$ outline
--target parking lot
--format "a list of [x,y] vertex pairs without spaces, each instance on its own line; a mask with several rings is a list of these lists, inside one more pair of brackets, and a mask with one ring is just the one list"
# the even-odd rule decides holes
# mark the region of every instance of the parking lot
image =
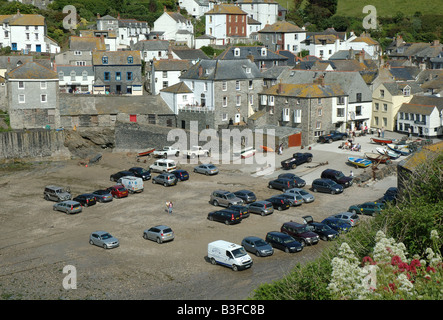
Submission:
[[[145,189],[142,193],[85,208],[77,215],[68,215],[51,210],[54,203],[43,199],[43,187],[52,184],[69,186],[73,196],[111,186],[109,175],[134,166],[148,167],[154,160],[146,157],[147,162],[137,162],[135,153],[104,153],[100,163],[86,167],[78,165],[78,160],[36,164],[29,170],[5,174],[0,177],[0,194],[2,205],[0,216],[0,269],[1,299],[241,299],[245,299],[259,284],[280,278],[298,263],[315,259],[327,243],[321,242],[298,253],[289,254],[276,250],[273,256],[262,258],[251,256],[255,264],[247,271],[235,272],[225,267],[212,265],[205,259],[208,243],[220,239],[240,243],[244,237],[253,235],[264,238],[268,231],[278,231],[283,223],[310,214],[316,220],[321,220],[334,213],[345,211],[350,205],[380,198],[388,187],[396,185],[396,176],[390,176],[381,181],[369,182],[364,188],[354,185],[337,195],[315,193],[316,201],[283,211],[277,211],[268,216],[251,215],[239,224],[230,226],[207,220],[207,213],[217,208],[208,203],[211,191],[218,189],[233,191],[248,189],[254,192],[260,200],[281,192],[267,188],[267,182],[281,173],[279,169],[267,176],[256,176],[256,164],[219,164],[220,173],[214,177],[192,173],[193,164],[180,164],[180,168],[190,172],[190,180],[168,187],[152,184],[150,180],[145,182]],[[311,152],[314,156],[313,162],[288,171],[297,174],[307,181],[306,190],[314,179],[325,169],[330,167],[339,170],[348,175],[352,169],[355,174],[363,170],[349,166],[346,161],[348,156],[362,155],[375,149],[368,135],[355,138],[362,146],[360,153],[338,149],[339,142],[312,145],[312,151],[297,147],[285,149],[282,155],[276,155],[277,169],[281,160],[288,158],[295,152]],[[174,241],[161,244],[143,239],[143,229],[164,223],[172,228],[176,237]],[[107,250],[88,244],[89,234],[98,230],[108,231],[120,240],[120,247]],[[67,265],[75,266],[77,274],[77,289],[63,289],[63,268]],[[165,212],[165,201],[174,201],[173,215]]]

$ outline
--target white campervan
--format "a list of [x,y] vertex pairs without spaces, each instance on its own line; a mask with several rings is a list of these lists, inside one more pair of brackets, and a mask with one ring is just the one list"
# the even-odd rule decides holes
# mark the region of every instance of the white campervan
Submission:
[[246,269],[251,267],[253,263],[252,258],[248,255],[246,251],[242,246],[222,240],[218,240],[208,244],[208,257],[213,265],[220,264],[232,268],[234,271]]
[[118,179],[117,184],[123,185],[129,192],[129,193],[142,192],[144,189],[144,184],[142,178],[135,177],[131,176],[125,176]]
[[174,161],[170,159],[159,159],[161,160],[156,160],[150,167],[151,170],[153,171],[162,173],[163,172],[170,172],[176,169],[176,165]]

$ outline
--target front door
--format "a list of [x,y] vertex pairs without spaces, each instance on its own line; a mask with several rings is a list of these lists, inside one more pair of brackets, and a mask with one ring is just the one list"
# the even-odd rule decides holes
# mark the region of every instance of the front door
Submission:
[[17,49],[17,43],[12,43],[11,45],[11,49],[14,51],[18,50]]
[[37,44],[39,45],[36,45],[36,52],[41,52],[41,45]]
[[235,113],[234,123],[239,123],[241,118],[241,116],[238,112],[236,115]]

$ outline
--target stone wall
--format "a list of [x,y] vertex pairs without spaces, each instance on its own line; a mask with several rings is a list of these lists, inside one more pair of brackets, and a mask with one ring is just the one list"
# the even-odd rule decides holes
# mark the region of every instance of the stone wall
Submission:
[[6,161],[19,159],[34,160],[45,158],[51,158],[51,160],[58,160],[69,159],[71,155],[68,149],[64,146],[65,136],[65,132],[61,131],[38,129],[31,130],[4,132],[0,133],[0,160]]

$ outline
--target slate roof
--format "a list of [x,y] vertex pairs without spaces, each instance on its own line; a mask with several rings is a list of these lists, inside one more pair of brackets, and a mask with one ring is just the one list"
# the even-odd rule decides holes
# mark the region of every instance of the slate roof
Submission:
[[[228,48],[217,57],[217,59],[226,60],[233,60],[244,59],[248,58],[251,54],[255,60],[264,61],[286,61],[287,57],[283,56],[272,51],[266,48],[266,55],[264,56],[261,55],[261,50],[265,47],[261,46],[232,46]],[[235,57],[234,53],[234,49],[240,49],[240,55]]]
[[192,64],[189,60],[168,59],[161,59],[159,60],[154,60],[153,64],[156,71],[185,71],[189,69]]
[[386,89],[394,96],[403,95],[403,89],[407,86],[411,87],[410,94],[413,95],[424,91],[423,90],[417,83],[413,82],[384,82],[383,84]]
[[159,91],[163,92],[166,92],[180,94],[189,93],[193,93],[193,92],[184,82],[180,82],[178,83],[168,87],[161,90]]
[[187,60],[208,59],[208,56],[200,49],[193,49],[186,47],[172,47],[171,50],[174,53],[181,59],[183,60]]
[[[224,80],[251,79],[263,78],[257,66],[248,59],[236,60],[221,60],[217,59],[211,60],[206,59],[200,61],[194,65],[186,72],[181,75],[179,79],[211,80],[215,81]],[[251,68],[251,73],[246,73],[246,68]],[[207,69],[208,73],[205,73]]]
[[28,62],[12,70],[7,74],[6,78],[11,79],[58,79],[58,74],[54,71],[48,68],[47,68],[36,62]]
[[343,90],[340,85],[336,84],[326,84],[322,85],[318,84],[292,84],[280,83],[282,84],[277,84],[268,89],[264,89],[261,93],[267,95],[274,95],[295,97],[302,98],[324,98],[341,96],[345,96],[347,95]]
[[219,3],[221,4],[215,5],[214,5],[213,9],[212,9],[205,13],[205,15],[224,14],[233,14],[242,15],[246,15],[248,14],[244,11],[240,9],[241,8],[233,4]]
[[278,21],[271,25],[266,25],[263,29],[258,32],[261,33],[276,33],[274,32],[281,33],[289,33],[300,32],[304,32],[304,30],[296,25],[292,23],[285,21]]
[[133,48],[134,50],[145,51],[149,51],[168,50],[169,48],[169,41],[165,40],[141,40],[134,44]]
[[187,23],[188,21],[189,20],[184,17],[184,16],[177,12],[167,12],[167,14],[177,22],[183,23]]
[[[133,50],[135,51],[119,51],[93,52],[92,59],[93,65],[128,65],[128,66],[133,65],[141,65],[141,58],[140,51]],[[134,57],[133,58],[133,64],[128,64],[127,58],[130,56]],[[108,57],[108,64],[103,64],[102,59],[104,56]]]
[[97,50],[102,51],[106,50],[106,46],[103,39],[102,39],[98,37],[88,37],[71,36],[69,40],[69,46],[71,50],[88,51],[92,51]]
[[42,15],[36,14],[26,14],[16,13],[18,14],[10,15],[0,15],[0,24],[2,24],[6,22],[10,24],[8,25],[15,26],[24,26],[28,25],[37,26],[44,26],[45,24],[45,19]]
[[405,112],[423,114],[427,114],[427,115],[431,114],[435,107],[439,111],[443,111],[443,97],[431,96],[419,95],[415,95],[417,96],[413,96],[409,103],[403,103],[399,111]]
[[416,67],[390,67],[389,71],[393,78],[397,81],[413,81],[417,78],[416,77],[420,71],[420,69]]

